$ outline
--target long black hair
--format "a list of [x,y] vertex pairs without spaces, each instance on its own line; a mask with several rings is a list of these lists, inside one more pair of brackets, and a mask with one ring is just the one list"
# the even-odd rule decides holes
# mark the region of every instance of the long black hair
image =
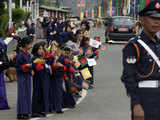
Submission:
[[16,47],[17,54],[19,52],[20,48],[25,48],[27,44],[29,44],[33,42],[33,41],[34,40],[29,37],[25,37],[21,39],[20,37],[18,38],[17,39],[18,44],[17,42],[17,49]]
[[90,40],[89,39],[88,37],[84,37],[82,40],[80,45],[81,47],[85,46],[85,42]]
[[33,48],[31,53],[33,54],[31,55],[38,56],[38,52],[39,48],[43,45],[41,43],[38,43],[34,44]]
[[67,32],[67,30],[69,27],[72,31],[72,29],[71,25],[66,25],[65,28],[65,32]]
[[44,48],[46,44],[47,46],[47,42],[44,41],[40,41],[42,42],[39,42]]
[[29,37],[26,37],[21,39],[19,44],[20,44],[22,48],[25,48],[27,44],[31,44],[33,41],[34,40]]
[[77,37],[79,34],[83,33],[81,29],[78,29],[76,32],[75,36]]

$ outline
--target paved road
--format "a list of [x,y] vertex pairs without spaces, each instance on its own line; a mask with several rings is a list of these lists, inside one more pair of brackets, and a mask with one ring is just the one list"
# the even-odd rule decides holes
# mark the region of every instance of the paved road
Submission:
[[124,88],[123,87],[120,81],[120,77],[122,69],[121,64],[121,53],[120,53],[122,46],[120,45],[110,45],[112,46],[108,46],[108,50],[104,53],[101,53],[101,57],[99,65],[96,68],[96,72],[95,76],[96,80],[96,85],[94,89],[88,91],[88,94],[85,100],[79,105],[78,105],[76,109],[64,113],[64,115],[56,115],[50,118],[49,120],[129,120],[129,101],[125,94]]
[[[95,76],[96,82],[95,87],[93,90],[89,90],[88,93],[87,97],[85,99],[82,103],[78,105],[76,109],[65,112],[63,115],[54,115],[54,116],[47,119],[45,120],[128,120],[130,119],[129,106],[129,100],[126,96],[124,88],[120,80],[121,72],[122,72],[121,59],[122,59],[121,52],[123,45],[107,45],[107,49],[105,52],[101,52],[101,56],[98,64],[95,69]],[[100,29],[96,29],[92,30],[91,35],[92,37],[97,36],[101,36],[101,39],[104,40],[104,30]]]
[[[50,117],[41,120],[129,120],[129,100],[126,96],[123,85],[122,84],[120,80],[121,72],[122,72],[121,59],[121,55],[122,45],[107,45],[107,50],[103,52],[101,52],[101,56],[98,64],[95,69],[95,76],[96,82],[95,87],[93,90],[89,90],[87,96],[75,109],[67,111],[62,115],[54,115]],[[7,120],[15,120],[16,118],[16,83],[7,83],[7,88],[9,103],[10,104],[12,109],[8,111],[0,111],[0,119]],[[104,35],[103,37],[104,30],[100,29],[94,29],[91,33],[91,34],[94,38],[94,35],[100,35],[104,40]]]

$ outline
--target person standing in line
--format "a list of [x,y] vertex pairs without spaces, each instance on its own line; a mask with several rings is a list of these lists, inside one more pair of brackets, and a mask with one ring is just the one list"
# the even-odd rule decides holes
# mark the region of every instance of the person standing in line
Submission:
[[30,27],[27,29],[27,33],[28,37],[32,38],[30,39],[35,39],[36,35],[35,34],[35,24],[33,22]]
[[90,37],[89,30],[88,32],[87,27],[85,23],[82,23],[81,25],[81,29],[84,35],[84,36],[89,38]]
[[89,31],[90,29],[90,24],[87,20],[86,15],[81,23],[81,25],[84,24],[86,25],[86,30]]
[[54,63],[52,65],[52,83],[53,81],[52,85],[54,85],[53,88],[52,97],[54,97],[53,100],[54,98],[53,102],[54,100],[54,110],[55,110],[57,114],[61,114],[63,113],[62,109],[63,99],[63,77],[66,70],[66,66],[65,66],[61,63],[65,60],[61,57],[61,53],[60,51],[56,51],[57,53],[55,55]]
[[[0,31],[0,110],[9,109],[10,109],[9,105],[8,104],[6,92],[6,90],[4,76],[4,70],[8,68],[9,66],[9,61],[7,57],[7,46],[3,40],[2,39],[2,31]],[[5,56],[6,60],[1,58],[4,58]],[[8,65],[7,67],[7,63],[8,61]]]
[[27,38],[23,38],[21,42],[21,48],[18,53],[16,57],[16,69],[17,73],[18,87],[17,106],[17,119],[27,119],[31,116],[29,116],[32,112],[31,95],[31,84],[32,68],[32,63],[30,54],[28,50],[31,48],[32,42],[33,40],[28,37]]
[[51,24],[52,23],[50,23],[47,28],[47,29],[46,33],[47,31],[46,35],[48,46],[52,40],[53,40],[56,33],[56,31],[54,31],[54,27],[53,29]]
[[[34,73],[33,80],[33,89],[32,106],[32,117],[45,117],[47,112],[49,112],[49,87],[50,77],[48,73],[49,71],[48,69],[49,67],[46,62],[47,62],[45,58],[44,60],[44,49],[41,43],[40,42],[35,44],[32,50],[32,54],[34,55],[33,60],[33,68],[35,75]],[[39,61],[37,63],[37,60],[41,60]]]

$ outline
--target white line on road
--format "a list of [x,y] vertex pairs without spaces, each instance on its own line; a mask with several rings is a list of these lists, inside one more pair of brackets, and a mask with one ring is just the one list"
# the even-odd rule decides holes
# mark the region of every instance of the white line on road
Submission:
[[[77,105],[81,103],[85,98],[87,95],[87,90],[84,90],[83,88],[82,93],[82,97],[78,99],[77,104]],[[39,120],[43,118],[41,118],[32,118],[29,120]],[[47,117],[51,117],[55,115],[56,114],[48,114]],[[62,110],[65,111],[69,110],[69,108],[65,108],[65,109]]]

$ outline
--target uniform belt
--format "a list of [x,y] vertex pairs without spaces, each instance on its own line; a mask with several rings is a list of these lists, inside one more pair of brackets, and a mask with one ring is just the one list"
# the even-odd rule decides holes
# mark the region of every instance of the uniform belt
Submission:
[[141,81],[138,83],[138,87],[141,88],[160,88],[160,80],[144,80],[146,81]]

